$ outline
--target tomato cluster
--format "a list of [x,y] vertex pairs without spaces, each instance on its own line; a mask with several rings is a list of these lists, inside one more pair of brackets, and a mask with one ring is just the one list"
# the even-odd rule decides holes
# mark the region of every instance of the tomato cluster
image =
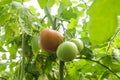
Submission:
[[47,50],[45,51],[56,53],[57,56],[59,60],[64,61],[70,61],[74,59],[76,57],[77,53],[81,53],[80,52],[83,48],[83,42],[79,39],[72,39],[69,41],[64,41],[64,36],[59,32],[55,30],[49,29],[45,29],[41,31],[40,34],[40,38],[39,42],[40,40],[40,45],[42,49]]

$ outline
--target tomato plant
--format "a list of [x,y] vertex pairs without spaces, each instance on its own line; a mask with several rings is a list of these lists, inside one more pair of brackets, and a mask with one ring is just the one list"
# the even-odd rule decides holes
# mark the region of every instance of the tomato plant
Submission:
[[[0,80],[120,80],[120,27],[119,29],[120,23],[120,0],[0,0]],[[76,55],[79,51],[80,55]],[[69,55],[69,60],[68,58]]]

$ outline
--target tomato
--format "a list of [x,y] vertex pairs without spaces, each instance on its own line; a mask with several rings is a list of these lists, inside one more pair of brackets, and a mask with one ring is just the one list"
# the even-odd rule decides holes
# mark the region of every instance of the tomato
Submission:
[[78,50],[76,44],[72,42],[68,41],[65,41],[67,42],[62,42],[64,43],[60,44],[57,50],[57,56],[59,60],[64,61],[69,61],[73,60],[76,56],[76,55],[78,52]]
[[41,31],[40,34],[40,44],[41,48],[49,52],[56,52],[57,47],[63,42],[64,38],[64,36],[59,32],[55,30],[49,29],[45,29]]
[[71,39],[71,41],[75,43],[77,46],[79,52],[81,52],[83,50],[84,46],[82,40],[78,39]]

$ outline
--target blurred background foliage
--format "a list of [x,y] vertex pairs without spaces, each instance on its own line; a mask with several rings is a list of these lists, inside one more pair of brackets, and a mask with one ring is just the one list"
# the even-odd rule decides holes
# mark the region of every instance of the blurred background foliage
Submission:
[[50,54],[47,52],[42,50],[39,46],[38,39],[39,41],[39,32],[44,28],[52,28],[57,30],[64,34],[66,40],[73,38],[80,38],[84,43],[85,47],[75,60],[65,63],[64,76],[64,80],[119,80],[120,78],[120,30],[120,8],[119,10],[120,5],[120,1],[110,0],[39,0],[35,1],[35,5],[39,5],[39,9],[32,5],[26,6],[26,4],[29,4],[30,0],[0,0],[0,80],[59,80],[59,63],[56,55]]

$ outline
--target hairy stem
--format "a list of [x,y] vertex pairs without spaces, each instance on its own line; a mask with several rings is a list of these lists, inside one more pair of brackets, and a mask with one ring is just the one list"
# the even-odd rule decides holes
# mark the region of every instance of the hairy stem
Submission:
[[55,29],[56,29],[56,23],[54,23],[54,21],[49,11],[47,5],[44,10],[45,10],[46,15],[51,23],[52,24],[52,28]]
[[21,67],[20,71],[21,69],[20,74],[20,80],[23,80],[24,74],[24,67],[25,55],[25,36],[24,38],[25,34],[23,32],[22,37],[22,60]]
[[40,22],[42,24],[44,20],[47,16],[45,15]]
[[64,68],[64,62],[62,61],[60,61],[59,74],[60,72],[59,76],[60,74],[59,79],[59,80],[63,80],[63,76]]
[[62,23],[64,21],[70,23],[70,21],[65,19],[60,18],[56,16],[55,18],[61,21]]

